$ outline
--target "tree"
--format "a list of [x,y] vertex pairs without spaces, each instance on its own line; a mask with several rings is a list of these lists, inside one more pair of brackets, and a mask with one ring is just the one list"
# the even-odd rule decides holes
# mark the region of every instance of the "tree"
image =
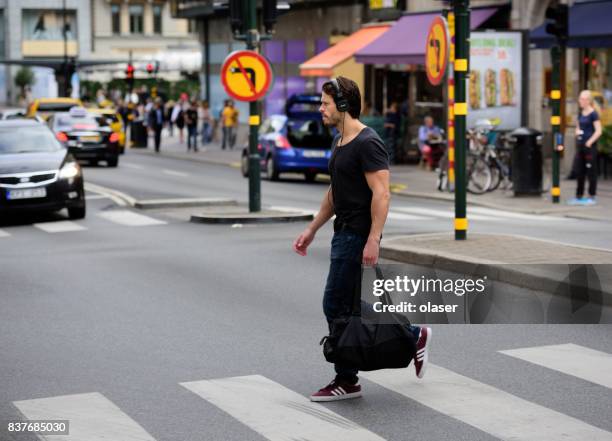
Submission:
[[21,89],[21,97],[25,99],[25,93],[26,87],[32,86],[35,81],[35,77],[33,71],[27,66],[22,66],[18,71],[15,76],[14,80],[16,85]]

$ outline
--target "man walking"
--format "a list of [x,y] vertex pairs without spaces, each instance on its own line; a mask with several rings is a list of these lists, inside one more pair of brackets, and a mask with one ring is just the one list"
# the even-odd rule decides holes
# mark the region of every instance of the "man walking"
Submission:
[[185,120],[187,128],[187,150],[188,152],[193,148],[194,152],[198,152],[197,141],[197,133],[198,117],[197,104],[194,99],[188,109],[185,113]]
[[155,101],[154,105],[150,110],[148,114],[148,126],[150,130],[154,132],[154,136],[155,152],[159,153],[160,149],[161,139],[161,135],[163,127],[164,121],[164,113],[161,100],[158,96]]
[[[359,121],[361,106],[361,96],[357,84],[348,78],[340,77],[323,84],[320,111],[324,125],[335,127],[339,132],[332,144],[332,154],[329,166],[331,185],[323,198],[318,214],[308,227],[298,236],[293,245],[295,252],[304,256],[317,231],[335,214],[334,231],[331,247],[331,262],[323,299],[323,310],[329,325],[333,319],[350,314],[354,292],[361,273],[361,264],[372,266],[378,262],[380,242],[388,211],[390,198],[389,181],[389,160],[384,144],[376,132]],[[336,377],[331,383],[311,395],[311,401],[331,401],[361,397],[361,387],[358,383],[357,369],[351,366],[335,364]],[[417,355],[414,361],[417,377],[422,378],[426,368],[431,329],[412,326],[411,330],[417,341]]]

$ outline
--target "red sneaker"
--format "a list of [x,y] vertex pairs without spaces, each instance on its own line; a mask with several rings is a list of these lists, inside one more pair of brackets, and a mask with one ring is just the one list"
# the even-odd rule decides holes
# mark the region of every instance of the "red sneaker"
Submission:
[[417,351],[414,360],[414,364],[416,372],[416,376],[419,378],[423,378],[425,374],[428,362],[428,351],[432,336],[432,329],[428,327],[422,327],[419,336],[416,347],[417,347]]
[[313,393],[310,397],[310,400],[314,402],[321,402],[334,401],[361,397],[361,387],[358,383],[353,385],[346,382],[335,380],[317,392]]

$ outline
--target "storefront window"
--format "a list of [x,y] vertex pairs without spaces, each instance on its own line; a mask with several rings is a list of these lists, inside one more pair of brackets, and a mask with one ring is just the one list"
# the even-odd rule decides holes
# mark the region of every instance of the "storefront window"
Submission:
[[605,49],[596,49],[588,51],[583,60],[587,74],[587,78],[586,87],[593,91],[598,92],[604,96],[608,102],[612,102],[612,49],[607,48]]
[[68,40],[76,40],[77,36],[76,15],[75,11],[67,11],[65,15],[65,26],[64,23],[64,15],[61,11],[57,11],[23,10],[23,36],[24,40],[62,40],[64,30]]
[[144,7],[141,5],[129,5],[130,25],[130,33],[135,34],[143,34],[143,21]]

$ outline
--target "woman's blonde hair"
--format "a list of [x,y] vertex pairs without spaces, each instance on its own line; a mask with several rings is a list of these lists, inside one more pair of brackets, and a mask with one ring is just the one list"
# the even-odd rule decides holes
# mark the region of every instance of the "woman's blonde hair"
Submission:
[[580,96],[584,94],[589,100],[589,104],[596,110],[598,114],[601,114],[601,108],[597,102],[593,97],[592,93],[589,89],[585,89],[580,92]]

